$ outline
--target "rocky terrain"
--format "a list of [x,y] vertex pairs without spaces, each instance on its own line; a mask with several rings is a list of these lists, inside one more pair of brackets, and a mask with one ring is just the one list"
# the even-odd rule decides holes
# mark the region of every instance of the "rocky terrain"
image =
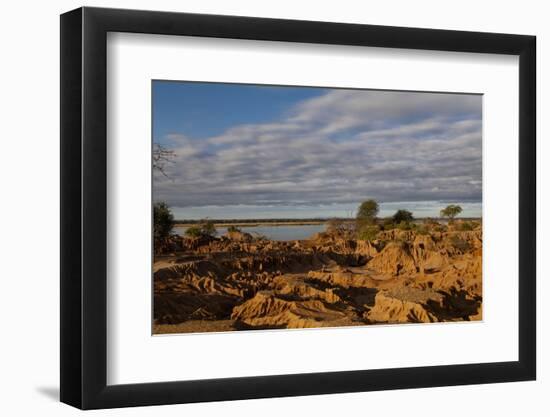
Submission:
[[154,257],[154,333],[175,333],[264,329],[350,326],[377,324],[482,320],[482,234],[480,225],[476,224],[473,230],[462,231],[455,226],[439,226],[421,230],[381,230],[373,241],[348,239],[325,233],[318,234],[309,240],[283,242],[257,238],[243,232],[231,232],[219,238],[188,238],[174,237],[172,253]]

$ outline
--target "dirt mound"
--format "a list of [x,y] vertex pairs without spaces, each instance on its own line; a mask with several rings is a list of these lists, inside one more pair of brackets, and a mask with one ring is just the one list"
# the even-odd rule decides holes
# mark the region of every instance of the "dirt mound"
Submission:
[[310,271],[307,276],[311,280],[315,280],[331,286],[340,287],[347,289],[350,288],[364,288],[373,287],[375,284],[372,276],[365,273],[363,271],[357,272],[347,269],[338,268],[334,268],[330,271]]
[[412,241],[417,234],[414,230],[407,230],[393,229],[391,230],[382,231],[378,233],[378,238],[383,241]]
[[346,321],[346,314],[332,305],[317,299],[309,299],[305,300],[289,298],[285,298],[270,291],[264,291],[256,294],[256,296],[243,304],[234,308],[231,315],[231,319],[240,321],[249,326],[256,328],[298,328],[319,327],[336,325],[340,322]]
[[465,291],[473,295],[481,296],[482,292],[482,261],[480,256],[469,254],[460,257],[451,261],[437,272],[417,277],[416,284],[424,288],[431,288],[446,291]]
[[438,247],[444,250],[450,257],[473,252],[482,248],[481,231],[468,231],[466,232],[449,232],[442,234]]
[[314,285],[310,280],[309,282],[291,275],[287,276],[282,276],[274,277],[272,287],[275,293],[282,296],[303,299],[316,299],[324,301],[328,303],[336,303],[342,301],[334,291],[332,288],[324,288]]
[[175,324],[190,320],[221,320],[230,315],[233,308],[240,300],[236,297],[195,293],[156,293],[154,297],[154,320],[155,324]]
[[402,287],[378,292],[375,297],[374,306],[364,315],[371,323],[406,323],[473,320],[482,320],[480,297],[472,296],[465,291],[437,291],[430,289],[419,289],[412,287]]
[[413,274],[417,272],[417,268],[413,257],[410,252],[407,244],[400,242],[391,242],[367,264],[367,268],[383,273],[389,274],[394,276],[410,274]]
[[420,273],[432,273],[441,270],[444,266],[448,264],[449,258],[446,251],[439,249],[432,236],[426,235],[417,235],[410,246],[410,252]]
[[403,288],[387,291],[381,291],[376,294],[374,307],[366,314],[366,318],[373,323],[406,323],[435,322],[439,321],[436,315],[431,311],[433,305],[442,306],[444,297],[435,291],[427,290],[422,290],[411,288]]
[[358,254],[367,256],[371,258],[377,255],[379,251],[379,248],[372,242],[364,240],[358,240],[360,241],[356,241],[355,253]]

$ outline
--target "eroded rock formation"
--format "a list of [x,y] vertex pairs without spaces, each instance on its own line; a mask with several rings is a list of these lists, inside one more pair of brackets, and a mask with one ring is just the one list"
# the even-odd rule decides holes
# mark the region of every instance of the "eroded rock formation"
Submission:
[[232,232],[222,238],[181,238],[173,243],[174,254],[156,257],[154,267],[154,316],[156,333],[178,331],[193,332],[245,329],[293,328],[360,325],[386,323],[407,323],[470,320],[480,320],[482,316],[482,235],[479,227],[473,231],[433,230],[421,233],[411,230],[393,230],[380,232],[374,242],[340,238],[321,233],[310,240],[281,242],[257,238],[243,232]]

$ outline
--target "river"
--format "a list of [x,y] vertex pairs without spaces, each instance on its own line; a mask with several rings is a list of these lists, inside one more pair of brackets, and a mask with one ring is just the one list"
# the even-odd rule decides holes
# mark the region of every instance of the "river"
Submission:
[[[265,236],[267,239],[279,241],[301,240],[308,239],[316,233],[325,231],[325,224],[314,224],[312,225],[265,225],[243,226],[237,227],[243,232],[249,233],[255,236]],[[174,226],[174,232],[183,236],[187,228],[184,226]],[[220,236],[227,232],[227,227],[217,227],[217,235]]]

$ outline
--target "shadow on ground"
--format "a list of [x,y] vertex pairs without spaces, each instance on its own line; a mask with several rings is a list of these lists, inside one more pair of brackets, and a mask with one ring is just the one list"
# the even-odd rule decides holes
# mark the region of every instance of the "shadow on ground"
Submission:
[[55,386],[50,386],[48,387],[36,387],[36,391],[51,400],[55,401],[59,401],[60,393],[59,387]]

